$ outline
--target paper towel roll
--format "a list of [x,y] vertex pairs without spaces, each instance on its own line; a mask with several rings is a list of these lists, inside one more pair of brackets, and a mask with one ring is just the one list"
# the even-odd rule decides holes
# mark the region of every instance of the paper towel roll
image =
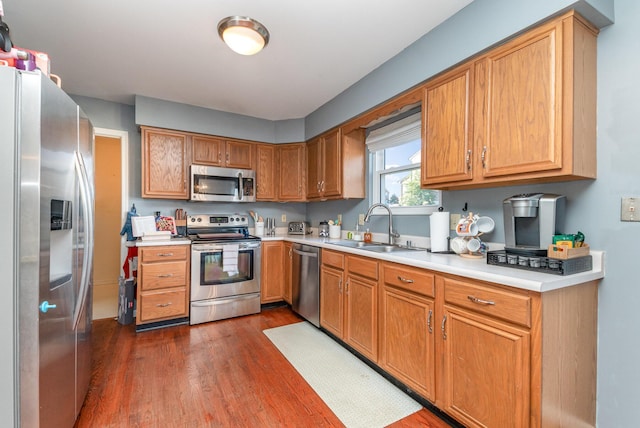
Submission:
[[448,242],[450,221],[449,223],[450,216],[448,212],[435,212],[430,215],[430,236],[431,252],[443,252],[448,250]]

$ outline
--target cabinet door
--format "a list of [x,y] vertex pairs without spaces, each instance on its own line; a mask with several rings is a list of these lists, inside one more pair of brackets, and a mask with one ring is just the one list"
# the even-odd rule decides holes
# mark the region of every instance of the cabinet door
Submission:
[[283,201],[301,201],[305,199],[305,172],[306,168],[305,149],[305,144],[292,144],[278,145],[279,161],[279,173],[278,200]]
[[346,329],[345,342],[374,362],[378,361],[377,296],[377,282],[359,277],[354,275],[348,275],[346,283]]
[[262,242],[261,275],[261,303],[268,303],[282,300],[283,288],[283,274],[284,270],[283,245],[281,241]]
[[434,315],[434,299],[423,298],[392,287],[384,286],[382,294],[380,325],[381,350],[380,359],[381,367],[424,397],[435,402],[435,369],[434,358],[435,354],[434,341],[435,320]]
[[290,242],[285,242],[284,245],[284,281],[283,298],[288,304],[292,303],[292,257],[293,256],[292,251],[293,244]]
[[193,163],[198,164],[216,166],[224,166],[224,158],[223,154],[225,149],[224,140],[219,138],[194,135],[192,137],[192,157]]
[[322,145],[323,173],[321,181],[321,193],[323,197],[341,196],[342,187],[342,157],[340,135],[340,131],[337,130],[324,136],[322,140]]
[[423,130],[422,147],[421,182],[422,187],[438,183],[471,180],[473,176],[472,164],[473,156],[472,122],[473,88],[473,64],[467,64],[462,67],[453,70],[427,84],[424,91],[422,126]]
[[188,169],[189,165],[188,158],[188,139],[187,134],[150,128],[142,127],[142,197],[149,198],[178,199],[188,199],[189,195],[188,186]]
[[528,427],[530,408],[530,335],[528,331],[516,328],[479,315],[450,306],[445,305],[441,333],[444,345],[444,378],[442,382],[445,393],[443,398],[444,410],[467,426],[474,427]]
[[320,198],[320,188],[322,172],[321,164],[322,160],[321,149],[322,145],[319,137],[307,143],[307,189],[306,194],[309,199]]
[[276,198],[276,189],[275,184],[278,173],[278,169],[276,167],[276,150],[273,144],[258,144],[256,148],[257,155],[256,176],[257,193],[255,198],[258,200],[263,200],[274,201]]
[[562,57],[563,48],[561,27],[562,21],[541,27],[491,51],[476,65],[476,89],[478,93],[478,125],[480,129],[476,136],[484,177],[491,177],[558,169],[562,167],[563,88]]
[[254,169],[253,160],[253,156],[254,144],[255,143],[231,140],[226,140],[225,145],[226,153],[225,166],[230,168],[249,169]]
[[321,326],[339,338],[343,338],[343,325],[344,321],[343,316],[344,312],[343,307],[343,272],[323,265],[321,269],[320,304],[320,322]]

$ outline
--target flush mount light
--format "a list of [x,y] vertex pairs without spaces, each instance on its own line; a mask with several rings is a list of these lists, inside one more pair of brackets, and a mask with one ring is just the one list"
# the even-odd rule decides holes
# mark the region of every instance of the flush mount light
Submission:
[[269,40],[269,32],[262,24],[255,20],[248,17],[236,16],[230,16],[221,20],[218,25],[218,32],[223,41],[235,52],[244,55],[252,55],[257,53],[267,45]]

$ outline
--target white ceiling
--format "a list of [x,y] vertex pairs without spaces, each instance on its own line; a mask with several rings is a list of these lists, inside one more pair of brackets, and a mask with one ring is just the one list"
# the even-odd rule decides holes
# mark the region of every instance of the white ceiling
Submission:
[[[133,105],[135,94],[271,120],[302,118],[317,109],[464,7],[473,0],[273,0],[189,0],[179,1],[157,0],[0,0],[4,5],[4,21],[9,25],[13,42],[16,46],[48,53],[51,59],[51,72],[61,76],[63,87],[68,93]],[[252,57],[237,55],[224,45],[217,35],[217,22],[229,15],[250,16],[266,26],[272,36],[266,50]]]

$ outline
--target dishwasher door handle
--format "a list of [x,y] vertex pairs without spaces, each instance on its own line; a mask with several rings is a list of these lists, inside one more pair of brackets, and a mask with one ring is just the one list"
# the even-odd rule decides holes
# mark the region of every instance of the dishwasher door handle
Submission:
[[318,257],[318,255],[317,253],[302,251],[295,249],[293,249],[293,252],[299,255],[309,257]]

